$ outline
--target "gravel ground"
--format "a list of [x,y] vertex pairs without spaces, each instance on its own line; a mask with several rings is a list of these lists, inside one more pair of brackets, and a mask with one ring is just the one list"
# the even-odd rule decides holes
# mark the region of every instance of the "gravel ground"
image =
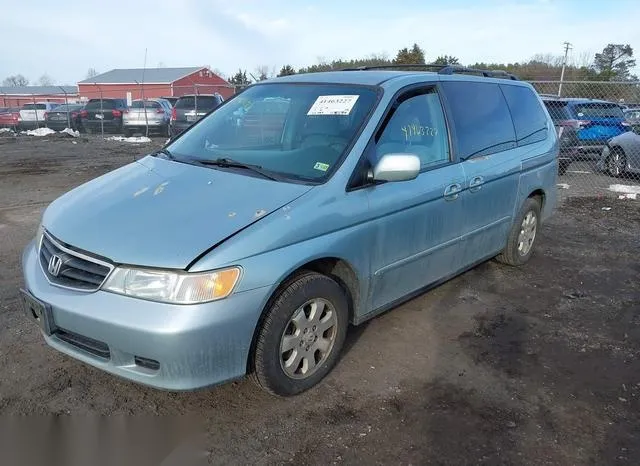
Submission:
[[[640,457],[640,234],[640,201],[621,200],[607,191],[607,185],[620,182],[604,176],[570,172],[558,181],[571,186],[561,190],[562,206],[542,231],[537,252],[526,266],[514,270],[490,261],[349,333],[343,360],[319,387],[292,399],[277,399],[264,394],[246,379],[206,391],[179,394],[158,391],[114,378],[47,348],[37,328],[23,317],[18,307],[17,288],[22,284],[19,254],[35,230],[43,207],[66,190],[125,163],[163,143],[159,139],[143,146],[91,138],[2,138],[0,145],[0,413],[7,415],[42,414],[74,414],[60,419],[93,419],[88,415],[109,415],[128,423],[140,418],[157,437],[142,441],[130,434],[129,449],[135,443],[141,456],[134,464],[156,464],[182,441],[198,446],[202,461],[221,464],[637,464]],[[68,438],[74,449],[91,447],[86,439],[99,437],[95,423]],[[23,454],[21,464],[34,447],[24,448],[0,436],[1,451]],[[172,437],[167,426],[175,424],[186,418],[191,429],[180,428]],[[39,442],[53,439],[40,433]],[[70,426],[56,421],[59,430]],[[135,453],[124,455],[132,462]]]

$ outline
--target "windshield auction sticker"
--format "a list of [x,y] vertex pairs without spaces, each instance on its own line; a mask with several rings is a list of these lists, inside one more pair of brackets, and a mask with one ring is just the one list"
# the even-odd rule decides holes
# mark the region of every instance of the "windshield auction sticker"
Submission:
[[355,104],[359,96],[357,95],[329,95],[325,96],[319,96],[306,114],[310,116],[315,115],[349,115]]

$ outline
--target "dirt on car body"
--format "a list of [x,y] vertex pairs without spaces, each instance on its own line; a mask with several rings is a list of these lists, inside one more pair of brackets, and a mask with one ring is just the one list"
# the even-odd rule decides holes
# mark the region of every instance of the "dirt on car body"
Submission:
[[49,349],[36,328],[20,313],[17,289],[21,284],[20,253],[35,231],[42,209],[63,192],[161,146],[163,139],[142,146],[93,138],[82,140],[20,138],[0,144],[0,264],[0,410],[1,414],[155,415],[159,425],[181,416],[195,416],[203,422],[205,454],[215,464],[635,464],[640,453],[640,202],[597,193],[588,197],[564,197],[561,207],[544,228],[536,252],[528,265],[514,269],[489,261],[349,333],[344,357],[320,387],[288,400],[267,396],[243,379],[226,386],[190,393],[162,392],[117,379]]

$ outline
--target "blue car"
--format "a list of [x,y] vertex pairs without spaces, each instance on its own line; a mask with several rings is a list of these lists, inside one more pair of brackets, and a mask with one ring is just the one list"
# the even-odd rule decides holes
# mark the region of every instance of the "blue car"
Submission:
[[[445,66],[432,72],[365,69],[289,76],[255,84],[229,100],[156,152],[71,190],[48,206],[36,235],[23,252],[24,288],[21,293],[26,315],[39,325],[45,340],[52,347],[97,368],[139,383],[167,390],[193,390],[249,375],[266,391],[283,397],[298,394],[320,382],[337,363],[349,325],[358,325],[493,257],[510,266],[524,265],[532,256],[542,224],[555,210],[559,147],[552,120],[532,86],[502,74]],[[256,111],[247,127],[235,117],[240,108],[266,109],[264,115]],[[260,102],[283,102],[281,113]]]
[[546,95],[543,100],[556,126],[560,144],[559,155],[559,174],[564,174],[572,161],[593,158],[598,158],[609,139],[631,130],[631,126],[627,120],[621,107],[615,103],[601,100],[581,98],[563,98]]

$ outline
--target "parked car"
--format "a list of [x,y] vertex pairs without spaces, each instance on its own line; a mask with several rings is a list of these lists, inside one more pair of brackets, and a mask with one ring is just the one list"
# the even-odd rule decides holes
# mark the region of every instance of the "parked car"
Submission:
[[62,104],[50,111],[45,113],[45,123],[47,127],[57,131],[59,131],[69,127],[70,128],[77,131],[83,131],[82,123],[80,115],[83,108],[84,108],[84,104]]
[[573,161],[595,158],[600,154],[605,145],[607,140],[630,130],[630,125],[626,121],[622,110],[618,104],[601,100],[577,98],[562,98],[545,95],[543,100],[555,124],[560,143],[559,174],[563,175]]
[[[357,325],[493,257],[512,266],[524,265],[532,256],[541,226],[555,208],[558,164],[558,142],[552,121],[531,84],[486,73],[482,78],[446,65],[438,73],[367,70],[303,74],[256,83],[225,103],[159,150],[72,190],[47,206],[35,238],[25,249],[22,260],[26,288],[20,292],[27,317],[39,324],[47,344],[88,364],[136,382],[170,390],[188,390],[214,385],[252,373],[261,388],[281,396],[295,395],[319,383],[337,362],[350,323]],[[289,101],[281,139],[258,146],[234,123],[234,111],[269,98],[281,98]]]
[[604,147],[596,166],[599,171],[606,171],[609,175],[617,177],[627,174],[640,174],[640,122],[632,126],[632,131],[629,131],[610,139]]
[[10,107],[8,108],[4,108],[0,113],[0,128],[9,128],[17,130],[20,124],[20,109],[17,107]]
[[169,125],[172,108],[170,103],[164,99],[149,99],[143,100],[139,99],[133,101],[128,110],[124,112],[123,123],[123,135],[130,136],[135,132],[141,132],[146,133],[147,125],[149,129],[149,133],[158,133],[164,135],[169,135]]
[[45,113],[51,111],[56,108],[59,104],[51,102],[40,102],[34,103],[24,104],[19,111],[20,115],[20,120],[19,125],[20,129],[31,129],[45,126]]
[[170,126],[171,126],[171,136],[177,136],[192,125],[199,120],[209,112],[221,105],[224,100],[221,95],[216,93],[211,95],[186,95],[179,98],[173,107]]
[[115,98],[107,98],[101,99],[89,99],[83,110],[80,113],[82,126],[87,133],[100,132],[104,129],[105,132],[111,132],[118,133],[122,132],[123,118],[123,114],[127,109],[127,104],[125,99]]
[[630,125],[635,125],[640,124],[640,109],[629,109],[624,111],[624,115],[627,121]]
[[178,97],[161,97],[161,98],[166,100],[170,103],[172,107],[174,106],[178,99]]

